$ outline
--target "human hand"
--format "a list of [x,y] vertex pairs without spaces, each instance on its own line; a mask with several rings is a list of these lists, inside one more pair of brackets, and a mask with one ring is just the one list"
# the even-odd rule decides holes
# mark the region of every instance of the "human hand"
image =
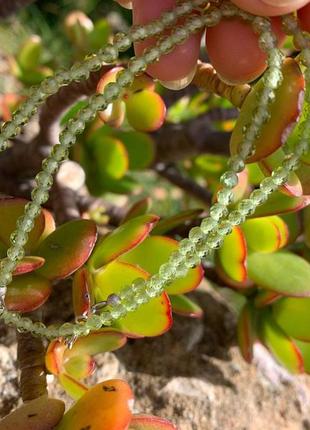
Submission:
[[[261,51],[258,42],[258,37],[254,32],[249,24],[238,18],[224,19],[216,26],[206,30],[206,44],[209,58],[223,80],[232,84],[250,82],[260,76],[266,68],[266,54]],[[183,44],[178,46],[170,53],[161,57],[157,63],[148,67],[147,72],[153,77],[163,81],[169,81],[167,86],[173,86],[170,81],[178,83],[180,87],[189,83],[195,71],[200,49],[201,32],[192,36]],[[310,4],[308,0],[232,0],[233,3],[251,13],[266,16],[272,16],[272,27],[278,39],[279,46],[283,43],[285,36],[281,29],[280,18],[274,16],[291,12],[303,7],[299,11],[299,15],[306,23],[302,28],[309,27]],[[166,10],[172,9],[176,4],[176,0],[158,0],[154,1],[142,0],[116,0],[121,4],[132,5],[133,11],[133,24],[144,24],[158,18]],[[137,55],[141,55],[145,49],[155,44],[154,37],[140,43],[135,43],[135,51]]]

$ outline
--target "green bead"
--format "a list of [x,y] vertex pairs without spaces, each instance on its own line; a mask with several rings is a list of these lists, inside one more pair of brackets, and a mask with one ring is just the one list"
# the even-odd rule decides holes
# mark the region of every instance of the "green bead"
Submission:
[[238,185],[238,175],[233,171],[227,171],[221,176],[220,181],[224,186],[231,189]]
[[264,191],[260,189],[257,189],[253,191],[250,196],[251,199],[254,203],[257,206],[262,204],[267,200],[268,196]]
[[201,224],[201,229],[203,232],[203,233],[207,234],[216,228],[217,224],[217,222],[216,220],[209,217],[203,220]]
[[226,206],[222,204],[218,203],[215,203],[210,209],[210,214],[211,218],[217,221],[222,218],[228,214],[228,210]]

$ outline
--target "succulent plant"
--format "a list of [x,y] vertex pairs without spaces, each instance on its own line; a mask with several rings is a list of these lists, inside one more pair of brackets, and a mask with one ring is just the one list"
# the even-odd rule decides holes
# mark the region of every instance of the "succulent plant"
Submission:
[[[21,126],[28,123],[44,102],[47,107],[53,97],[72,83],[90,82],[100,71],[92,96],[80,102],[80,96],[72,97],[71,109],[61,109],[60,134],[36,179],[30,201],[5,197],[0,199],[0,276],[1,318],[18,330],[51,340],[46,355],[46,369],[56,376],[64,388],[78,402],[62,417],[62,405],[45,397],[23,407],[0,423],[7,429],[17,426],[33,406],[39,417],[49,406],[56,413],[51,422],[59,430],[71,429],[150,430],[175,428],[168,421],[155,417],[131,414],[132,392],[125,380],[110,380],[89,388],[83,381],[94,371],[96,354],[117,349],[125,344],[128,336],[134,338],[163,335],[172,325],[172,312],[196,318],[202,317],[202,309],[185,295],[197,287],[204,276],[203,261],[216,272],[215,277],[242,298],[243,306],[239,314],[237,333],[241,353],[247,362],[252,362],[254,344],[258,341],[268,348],[278,361],[292,373],[310,372],[309,299],[310,295],[309,208],[303,211],[305,241],[301,242],[300,220],[296,214],[310,204],[309,135],[309,78],[310,56],[308,35],[309,27],[309,7],[302,0],[297,16],[289,15],[267,19],[246,13],[249,7],[243,0],[234,1],[242,10],[227,2],[211,3],[206,9],[205,0],[190,0],[176,4],[175,0],[159,1],[159,8],[143,0],[133,0],[133,26],[127,33],[119,33],[110,44],[110,28],[104,20],[96,23],[78,12],[68,17],[65,24],[68,38],[75,47],[78,58],[98,47],[103,48],[66,71],[54,73],[42,61],[43,42],[34,35],[27,39],[11,63],[14,74],[25,86],[42,82],[19,107],[15,114],[10,112],[10,101],[6,100],[2,110],[9,121],[3,125],[0,137],[0,150],[9,148],[8,140],[18,136]],[[55,174],[78,139],[78,145],[70,154],[85,168],[87,187],[93,195],[101,196],[107,192],[126,194],[132,191],[136,183],[130,171],[147,169],[156,162],[155,143],[156,135],[148,136],[163,125],[166,114],[165,102],[155,89],[154,76],[167,88],[180,89],[195,81],[202,33],[206,27],[206,49],[214,67],[202,67],[198,86],[224,96],[241,110],[230,137],[230,156],[204,154],[178,165],[189,177],[181,177],[181,184],[194,178],[206,185],[211,193],[207,214],[191,209],[162,219],[149,212],[148,202],[143,198],[118,221],[116,228],[97,237],[97,224],[91,219],[72,220],[56,227],[51,213],[41,207],[48,201]],[[72,277],[72,301],[76,321],[48,327],[40,321],[34,321],[21,314],[38,309],[49,297],[54,282]],[[279,48],[286,35],[290,35],[298,55],[285,58]],[[189,229],[188,239],[172,233],[174,229],[198,217],[201,224]],[[115,64],[121,52],[127,51],[133,44],[136,55],[127,62]],[[240,43],[244,43],[241,61],[233,67],[226,60],[240,54]],[[248,12],[260,14],[259,3]],[[91,91],[84,87],[81,96],[89,96]],[[269,5],[270,16],[275,16],[274,5]],[[289,12],[282,4],[280,14]],[[201,185],[197,194],[205,196]],[[131,2],[120,0],[129,8]],[[252,86],[245,85],[256,80]]]

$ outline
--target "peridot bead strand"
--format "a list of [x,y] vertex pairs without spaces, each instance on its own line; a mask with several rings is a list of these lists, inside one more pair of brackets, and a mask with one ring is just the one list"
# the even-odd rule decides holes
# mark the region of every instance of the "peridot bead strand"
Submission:
[[[270,193],[279,187],[287,178],[290,172],[297,168],[300,156],[307,150],[310,135],[309,114],[305,123],[300,141],[296,146],[294,153],[289,155],[282,167],[277,169],[267,181],[263,182],[260,190],[253,191],[249,198],[241,202],[236,210],[229,213],[227,218],[221,219],[227,215],[224,202],[214,210],[214,217],[204,220],[201,227],[196,228],[190,232],[189,239],[184,239],[180,244],[180,250],[174,253],[166,264],[161,267],[159,273],[146,281],[142,280],[137,280],[130,286],[121,292],[121,301],[113,306],[111,310],[107,309],[103,314],[91,317],[84,324],[73,324],[67,323],[58,328],[51,327],[47,328],[40,323],[33,323],[28,319],[23,318],[19,315],[2,310],[2,318],[8,323],[12,324],[21,330],[30,331],[37,335],[52,338],[60,336],[66,337],[84,335],[102,325],[109,325],[117,318],[137,309],[137,305],[147,302],[156,295],[161,294],[167,284],[176,277],[184,275],[189,267],[199,263],[201,257],[196,255],[198,251],[210,252],[221,243],[221,237],[227,235],[231,230],[232,226],[237,225],[267,199]],[[222,176],[222,183],[229,189],[236,185],[236,176],[234,170]],[[275,89],[281,79],[279,74],[269,75],[264,84],[272,90]],[[235,170],[239,173],[241,164],[239,159],[234,162]],[[111,87],[108,93],[112,98],[116,95],[115,87]],[[169,43],[161,45],[161,53],[169,49]],[[278,60],[276,51],[272,51],[270,58],[275,58],[275,64]],[[307,87],[306,96],[309,97],[309,79],[307,79]],[[229,202],[228,194],[223,193],[222,198]],[[264,103],[268,103],[270,98],[267,93]],[[306,78],[309,68],[309,62],[307,62]],[[268,43],[272,38],[265,39],[264,43]],[[143,63],[140,62],[141,68]],[[43,179],[48,182],[47,178]],[[133,289],[135,294],[132,294]]]
[[143,26],[133,26],[127,34],[120,34],[115,39],[115,43],[107,46],[82,62],[74,64],[69,71],[59,72],[53,76],[46,79],[38,86],[31,89],[28,99],[21,105],[17,112],[13,114],[12,120],[2,125],[0,136],[0,152],[4,150],[8,147],[8,140],[20,134],[21,126],[28,122],[37,111],[39,106],[50,96],[58,91],[60,87],[66,85],[71,82],[85,79],[89,76],[90,72],[100,69],[104,63],[112,63],[118,59],[119,53],[127,50],[131,47],[132,43],[162,33],[166,28],[175,24],[178,18],[188,15],[196,8],[205,3],[205,0],[189,0],[177,6],[174,10],[163,13],[156,22],[152,22]]

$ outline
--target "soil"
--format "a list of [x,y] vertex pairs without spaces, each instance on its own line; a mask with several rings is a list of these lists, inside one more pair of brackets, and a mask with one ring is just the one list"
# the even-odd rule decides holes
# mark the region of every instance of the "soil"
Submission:
[[[203,320],[193,320],[177,317],[171,331],[161,337],[150,339],[130,340],[126,346],[115,353],[107,353],[97,358],[98,369],[88,382],[92,384],[101,380],[119,377],[128,380],[136,394],[135,411],[153,414],[171,419],[180,430],[310,430],[310,377],[305,375],[293,377],[277,365],[263,347],[257,346],[255,353],[255,363],[251,365],[246,364],[239,354],[235,338],[235,316],[216,293],[199,291],[194,295],[206,312]],[[18,388],[16,366],[16,348],[14,330],[1,327],[0,328],[0,414],[5,415],[18,404]],[[63,398],[69,406],[70,402],[53,377],[49,376],[48,382],[51,395]]]

